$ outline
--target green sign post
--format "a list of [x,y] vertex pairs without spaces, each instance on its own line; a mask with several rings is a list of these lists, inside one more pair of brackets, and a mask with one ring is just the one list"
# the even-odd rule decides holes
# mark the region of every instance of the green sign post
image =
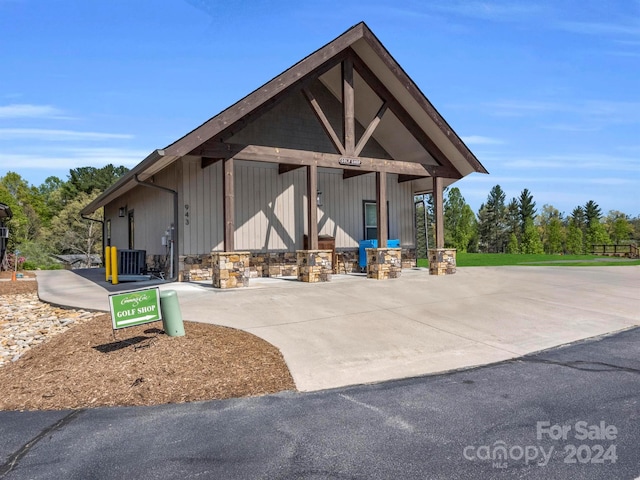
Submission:
[[114,330],[162,320],[160,301],[159,288],[154,288],[144,289],[109,295],[110,306],[113,326]]

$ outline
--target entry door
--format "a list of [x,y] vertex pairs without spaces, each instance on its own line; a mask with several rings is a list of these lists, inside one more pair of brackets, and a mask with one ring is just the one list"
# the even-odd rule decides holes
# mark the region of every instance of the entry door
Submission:
[[128,212],[128,248],[131,250],[135,249],[134,248],[135,227],[134,216],[134,211],[132,210]]

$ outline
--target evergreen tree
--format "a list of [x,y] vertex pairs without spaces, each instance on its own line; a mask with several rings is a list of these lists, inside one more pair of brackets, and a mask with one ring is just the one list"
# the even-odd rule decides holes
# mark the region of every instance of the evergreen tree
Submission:
[[536,212],[536,204],[533,200],[533,196],[526,187],[521,193],[518,202],[518,210],[520,221],[520,233],[524,232],[526,221],[528,219],[534,220]]
[[505,218],[505,222],[508,234],[515,234],[518,239],[521,235],[522,231],[520,217],[519,204],[517,198],[512,198],[506,208]]
[[488,195],[486,204],[483,204],[478,214],[479,222],[479,233],[481,243],[485,245],[488,252],[502,252],[506,243],[506,226],[505,222],[506,218],[505,194],[500,185],[496,185],[491,190]]
[[586,227],[588,228],[594,220],[600,221],[602,214],[600,207],[593,200],[589,200],[585,205],[583,211],[584,209],[585,223]]

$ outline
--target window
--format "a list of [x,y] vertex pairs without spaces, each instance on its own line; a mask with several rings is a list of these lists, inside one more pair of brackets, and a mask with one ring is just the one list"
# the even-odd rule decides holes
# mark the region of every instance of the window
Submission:
[[135,232],[134,215],[134,211],[132,210],[128,212],[128,248],[131,250],[135,249],[134,248],[134,238]]
[[364,201],[364,230],[365,240],[377,239],[377,210],[375,202],[370,202]]
[[[369,201],[365,200],[363,203],[364,227],[364,234],[365,240],[376,240],[378,235],[377,228],[377,202],[373,201]],[[389,233],[389,215],[387,215],[387,230]],[[387,212],[389,212],[389,202],[387,202]]]
[[111,246],[111,219],[107,219],[106,224],[106,246]]

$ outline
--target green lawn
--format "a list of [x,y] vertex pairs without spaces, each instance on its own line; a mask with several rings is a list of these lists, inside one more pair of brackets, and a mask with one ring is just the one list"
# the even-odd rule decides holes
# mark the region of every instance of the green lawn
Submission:
[[[530,266],[601,266],[624,265],[640,265],[640,260],[632,260],[624,258],[619,258],[590,255],[557,255],[535,254],[494,254],[472,253],[458,253],[456,261],[458,267],[481,266],[505,266],[509,265]],[[418,259],[418,266],[423,267],[427,267],[428,263],[426,259]]]

